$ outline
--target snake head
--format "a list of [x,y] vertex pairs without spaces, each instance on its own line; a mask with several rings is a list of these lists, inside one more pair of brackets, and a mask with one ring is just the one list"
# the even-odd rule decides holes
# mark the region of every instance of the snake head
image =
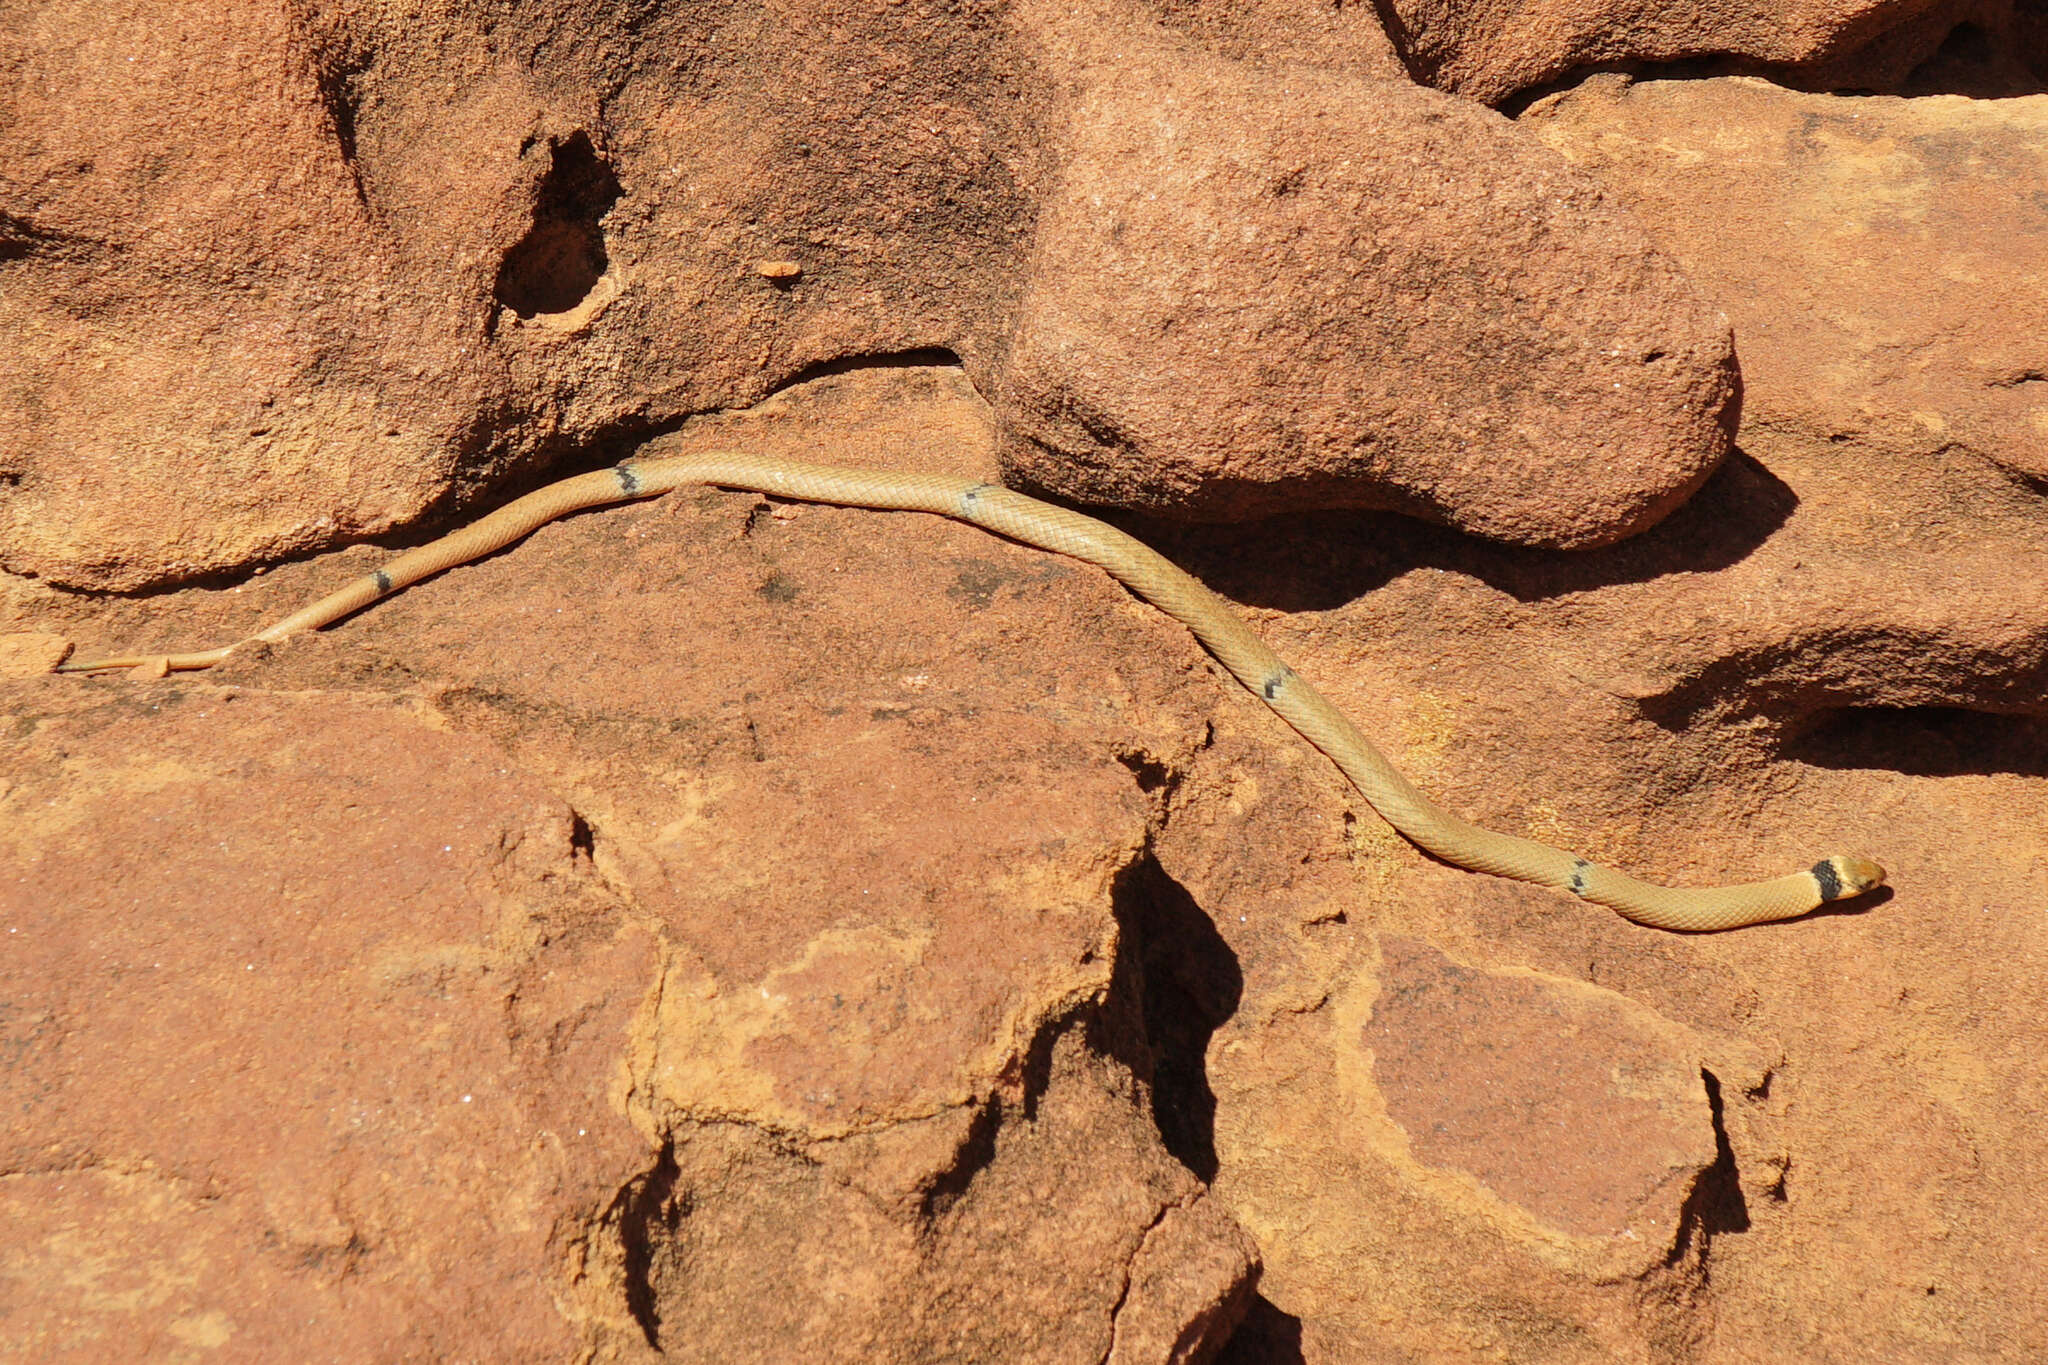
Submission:
[[1886,873],[1882,866],[1871,860],[1854,856],[1835,856],[1823,864],[1831,869],[1836,888],[1825,898],[1830,901],[1849,898],[1885,885]]

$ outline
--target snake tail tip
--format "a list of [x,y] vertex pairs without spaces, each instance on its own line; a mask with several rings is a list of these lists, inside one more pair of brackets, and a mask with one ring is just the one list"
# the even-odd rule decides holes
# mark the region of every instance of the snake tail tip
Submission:
[[159,677],[180,669],[195,666],[183,661],[183,656],[123,656],[76,661],[68,660],[56,666],[52,672],[66,674],[86,674],[123,671],[140,676]]

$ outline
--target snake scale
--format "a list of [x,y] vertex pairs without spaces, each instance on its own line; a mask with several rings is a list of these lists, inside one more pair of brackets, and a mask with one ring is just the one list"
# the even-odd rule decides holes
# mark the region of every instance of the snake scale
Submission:
[[[1222,599],[1142,542],[1094,518],[994,485],[954,476],[818,466],[738,453],[709,453],[626,463],[547,485],[434,542],[402,553],[378,570],[263,629],[244,642],[273,641],[329,624],[435,573],[492,553],[553,519],[584,508],[652,497],[689,484],[737,488],[799,501],[938,514],[964,521],[1016,541],[1094,564],[1185,626],[1228,671],[1337,766],[1385,820],[1416,846],[1455,866],[1569,891],[1645,926],[1682,931],[1718,930],[1789,918],[1883,885],[1885,871],[1867,858],[1835,856],[1776,879],[1716,888],[1680,889],[1649,884],[1540,842],[1484,829],[1438,807],[1400,773],[1334,706],[1289,668]],[[210,668],[237,646],[195,653],[128,656],[62,663],[60,673],[121,669],[188,670]]]

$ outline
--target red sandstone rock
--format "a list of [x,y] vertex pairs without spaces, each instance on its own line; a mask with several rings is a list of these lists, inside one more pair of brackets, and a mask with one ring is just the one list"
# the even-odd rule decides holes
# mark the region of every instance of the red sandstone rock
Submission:
[[[129,678],[14,680],[6,709],[34,727],[7,740],[0,921],[19,930],[4,992],[23,1009],[6,1132],[34,1240],[8,1269],[25,1282],[61,1280],[74,1254],[108,1266],[106,1282],[41,1293],[25,1322],[39,1351],[90,1354],[111,1334],[386,1357],[408,1330],[448,1357],[762,1359],[1194,1359],[1217,1348],[1250,1297],[1255,1249],[1163,1144],[1148,1108],[1149,1042],[1117,975],[1122,871],[1138,857],[1153,805],[1121,751],[1181,752],[1199,741],[1185,639],[1071,567],[938,520],[819,509],[777,520],[753,496],[710,492],[552,527],[513,555],[425,585],[361,620],[373,634],[306,638],[140,695]],[[890,412],[826,379],[806,405],[702,424],[683,440],[808,448],[830,423],[915,464],[991,446],[958,373],[882,375],[902,403]],[[243,619],[307,585],[295,569],[200,611]],[[135,1225],[163,1229],[175,1251],[122,1240]],[[72,1199],[114,1200],[127,1217],[88,1216]],[[131,1287],[169,1279],[187,1287],[138,1300]],[[1066,649],[1045,619],[1086,622]],[[443,1304],[431,1319],[406,1313],[407,1295]],[[96,1171],[162,1173],[111,1187]]]
[[[1836,443],[1853,441],[1916,460],[1984,460],[2023,480],[2048,481],[2048,336],[2038,324],[2048,283],[2048,228],[2030,196],[2048,174],[2048,96],[2000,100],[1867,98],[1850,102],[1794,93],[1752,80],[1641,83],[1605,77],[1534,107],[1523,122],[1572,161],[1609,179],[1637,205],[1656,237],[1726,308],[1738,327],[1751,424]],[[1696,210],[1702,199],[1728,206],[1711,218]]]
[[63,662],[71,653],[70,643],[63,636],[46,632],[26,631],[0,634],[0,676],[26,677],[47,673]]
[[1383,937],[1376,995],[1356,1046],[1372,1056],[1371,1081],[1389,1134],[1421,1168],[1474,1181],[1484,1194],[1567,1238],[1617,1238],[1646,1243],[1641,1256],[1656,1259],[1671,1251],[1689,1200],[1717,1160],[1715,1136],[1697,1054],[1666,1021],[1619,996],[1574,982],[1464,969],[1424,942]]
[[1222,56],[1241,61],[1306,63],[1379,78],[1405,79],[1409,76],[1376,10],[1368,6],[1324,4],[1317,0],[1250,0],[1234,5],[1216,5],[1197,0],[1151,0],[1140,7],[1169,29],[1187,35]]
[[2038,88],[2048,76],[2048,44],[2038,16],[2024,0],[1799,0],[1793,3],[1723,0],[1710,4],[1667,5],[1648,0],[1574,0],[1535,7],[1499,0],[1389,0],[1381,9],[1402,59],[1418,80],[1495,105],[1574,72],[1671,62],[1716,71],[1761,71],[1801,88],[1897,91],[1920,84],[1964,86],[1955,93],[2008,94]]
[[623,918],[575,844],[571,813],[527,776],[509,773],[474,740],[428,732],[402,710],[370,702],[278,698],[210,686],[63,696],[43,682],[9,697],[8,713],[36,727],[7,745],[8,817],[0,829],[0,992],[8,1001],[5,1125],[0,1125],[9,1359],[172,1358],[203,1347],[214,1359],[395,1358],[408,1352],[514,1360],[565,1360],[593,1326],[560,1269],[614,1189],[650,1159],[644,1141],[607,1100],[621,1042],[655,968],[654,939]]
[[1082,76],[1065,137],[1062,175],[1043,207],[1029,281],[998,393],[1012,415],[1005,472],[1074,499],[1211,520],[1310,508],[1390,506],[1511,542],[1579,546],[1614,540],[1662,517],[1716,465],[1733,422],[1734,376],[1726,327],[1591,181],[1568,174],[1495,115],[1401,83],[1222,63],[1132,39],[1107,56],[1070,37]]
[[[2026,279],[2038,244],[2001,205],[2040,181],[2024,142],[2033,105],[1814,100],[1712,82],[1572,95],[1529,126],[1602,175],[1689,273],[1724,294],[1750,362],[1744,447],[1665,523],[1622,545],[1566,557],[1488,545],[1392,516],[1293,517],[1248,528],[1141,529],[1231,597],[1421,783],[1463,814],[1671,881],[1772,875],[1839,848],[1881,857],[1895,889],[1870,905],[1725,936],[1663,936],[1554,894],[1434,865],[1389,833],[1318,757],[1156,617],[1090,572],[929,518],[786,507],[711,491],[574,519],[314,637],[239,656],[209,678],[0,678],[0,1133],[8,1339],[38,1359],[149,1355],[535,1358],[1232,1359],[1990,1359],[2048,1354],[2043,1058],[2048,523],[2024,422],[1975,366],[2033,363],[2020,289],[1897,292],[1895,266]],[[642,151],[627,153],[562,91],[614,68],[617,34],[534,18],[535,65],[436,67],[428,22],[365,55],[354,14],[317,33],[324,108],[349,110],[368,201],[420,231],[395,279],[457,281],[505,343],[475,475],[633,413],[725,403],[843,345],[980,334],[982,234],[1066,170],[1012,156],[1010,199],[976,199],[978,152],[1016,148],[969,79],[1007,39],[905,74],[903,8],[649,20],[646,49],[726,83],[689,101],[627,82]],[[954,369],[883,368],[804,383],[751,410],[695,420],[660,450],[737,444],[811,458],[991,474],[999,420]],[[0,576],[0,631],[15,671],[79,643],[183,647],[228,641],[382,558],[362,547],[217,589],[104,600]],[[1268,79],[1377,59],[1166,5],[1179,31]],[[91,496],[10,464],[9,517],[34,544],[98,546]],[[8,201],[0,271],[120,292],[108,255],[34,234]],[[646,219],[603,217],[601,273],[584,230],[607,162],[688,185]],[[319,352],[374,391],[433,346],[333,326]],[[144,386],[61,420],[85,437],[146,404],[155,334],[88,309],[96,344],[131,345]],[[137,299],[210,300],[175,245],[137,235]],[[211,490],[193,460],[117,514],[195,526]],[[1819,219],[1834,195],[1874,261],[1775,223]],[[70,385],[80,362],[32,334],[22,364]],[[900,202],[854,192],[872,166],[919,187]],[[148,579],[165,563],[103,553],[92,572]],[[703,255],[638,275],[670,230]],[[537,99],[532,147],[490,140]],[[1000,347],[959,342],[976,375],[997,375]],[[1766,159],[1798,121],[1816,155]],[[849,227],[840,207],[876,201],[898,216]],[[150,401],[212,403],[219,375]],[[817,105],[778,106],[794,62]],[[1703,124],[1752,159],[1718,163]]]
[[[292,21],[274,6],[94,4],[11,6],[0,28],[0,107],[7,111],[0,165],[0,258],[9,279],[0,306],[0,539],[9,568],[101,587],[136,587],[331,544],[417,518],[492,438],[477,430],[476,414],[509,401],[496,366],[472,353],[482,315],[476,287],[495,268],[468,242],[446,242],[451,255],[470,257],[468,291],[451,279],[429,288],[405,257],[419,236],[381,231]],[[501,155],[469,158],[456,178],[437,177],[444,224],[467,206],[516,238],[520,194],[539,174],[513,147],[528,113],[500,109]]]
[[[758,398],[811,366],[847,356],[944,346],[961,355],[1012,434],[1012,471],[1083,496],[1214,518],[1338,503],[1402,506],[1515,541],[1582,545],[1622,536],[1664,513],[1723,454],[1732,380],[1723,328],[1586,180],[1499,119],[1389,79],[1385,51],[1355,30],[1275,46],[1249,21],[1176,36],[1135,7],[1030,5],[928,19],[906,7],[804,3],[717,18],[678,8],[632,21],[579,9],[523,11],[517,39],[456,4],[396,14],[338,2],[291,11],[66,4],[24,7],[0,50],[0,252],[7,260],[0,412],[0,564],[70,585],[123,590],[221,572],[407,526],[575,448]],[[1170,104],[1186,137],[1162,143]]]
[[[1309,1361],[1480,1348],[1538,1361],[1687,1340],[1708,1356],[1911,1353],[1929,1341],[1927,1285],[1962,1341],[2048,1340],[2028,1290],[2032,1223],[2004,1215],[2039,1199],[2040,1054],[2025,1019],[2047,956],[2036,923],[2041,755],[1990,688],[2039,666],[2045,608],[2010,585],[2048,579],[2042,521],[1989,466],[1958,464],[1887,483],[1854,472],[1889,457],[1767,433],[1660,530],[1598,553],[1537,557],[1385,517],[1151,536],[1255,610],[1267,635],[1451,807],[1674,881],[1769,875],[1841,845],[1884,858],[1898,895],[1860,912],[1698,940],[1652,933],[1556,895],[1430,864],[1384,830],[1324,763],[1170,628],[1086,571],[933,519],[797,507],[711,492],[574,519],[325,632],[195,679],[10,682],[9,714],[44,718],[0,760],[16,866],[113,800],[95,783],[159,781],[147,743],[226,685],[322,734],[335,689],[404,703],[352,740],[348,781],[236,759],[248,792],[209,825],[261,844],[278,810],[307,830],[345,829],[339,803],[423,801],[391,743],[463,754],[426,794],[460,786],[480,761],[578,811],[566,863],[590,905],[545,952],[585,952],[521,998],[540,1020],[578,1016],[580,994],[632,978],[638,1011],[593,1033],[605,1121],[640,1133],[592,1190],[558,1201],[568,1260],[534,1259],[532,1238],[495,1243],[504,1296],[546,1296],[569,1329],[625,1354],[652,1337],[670,1354],[1004,1355],[1028,1340],[1050,1358],[1169,1358],[1210,1348],[1245,1310],[1237,1354],[1294,1343]],[[958,372],[891,368],[804,385],[755,411],[691,424],[681,442],[986,473],[994,435]],[[14,589],[0,627],[167,646],[225,639],[373,561],[362,550],[218,592],[103,603]],[[159,1205],[127,1193],[118,1225],[69,1212],[54,1187],[22,1216],[137,1277],[165,1266],[126,1232]],[[187,840],[128,840],[130,863],[82,878],[83,895],[115,895],[156,869],[216,885],[206,913],[242,925],[238,886],[168,860]],[[669,946],[639,976],[578,946],[607,915]],[[138,1309],[134,1330],[209,1334],[243,1322],[239,1300]],[[178,1223],[180,1254],[244,1283],[246,1220],[213,1237]],[[259,1191],[272,1169],[202,1122],[183,1141]],[[362,855],[330,837],[301,874],[346,906]],[[226,729],[207,718],[208,753],[268,753],[274,729]],[[317,1275],[273,1290],[318,1317],[331,1292]],[[104,742],[75,720],[136,697]],[[1879,511],[1920,538],[1871,548]],[[1967,510],[1969,546],[1938,529]]]

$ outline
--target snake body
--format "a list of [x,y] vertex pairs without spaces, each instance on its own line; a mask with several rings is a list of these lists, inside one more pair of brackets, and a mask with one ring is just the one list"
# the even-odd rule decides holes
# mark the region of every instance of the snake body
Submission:
[[[1793,917],[1882,885],[1885,870],[1867,859],[1837,855],[1776,879],[1715,888],[1667,888],[1633,878],[1540,842],[1484,829],[1440,808],[1404,777],[1342,713],[1279,658],[1224,601],[1152,548],[1100,520],[1001,487],[954,476],[818,466],[738,453],[720,452],[624,463],[545,486],[434,542],[400,554],[386,565],[248,637],[268,643],[327,625],[433,574],[494,552],[552,520],[581,509],[652,497],[689,484],[737,488],[799,501],[937,514],[967,522],[1019,542],[1094,564],[1188,628],[1225,669],[1335,764],[1382,817],[1413,844],[1455,866],[1569,891],[1646,926],[1683,931],[1719,930]],[[213,666],[237,646],[195,653],[127,656],[61,664],[61,673],[138,667],[189,671]]]

